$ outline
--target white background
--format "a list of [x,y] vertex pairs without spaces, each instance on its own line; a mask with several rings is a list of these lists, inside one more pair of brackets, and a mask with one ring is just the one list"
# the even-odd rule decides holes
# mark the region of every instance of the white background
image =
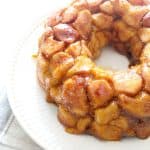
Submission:
[[5,84],[7,79],[9,61],[12,54],[15,48],[17,48],[19,41],[23,39],[23,37],[27,35],[29,33],[32,28],[33,24],[35,23],[42,17],[46,14],[48,14],[51,9],[55,9],[56,5],[61,6],[65,4],[65,2],[69,2],[71,0],[55,0],[55,2],[52,0],[0,0],[0,85]]

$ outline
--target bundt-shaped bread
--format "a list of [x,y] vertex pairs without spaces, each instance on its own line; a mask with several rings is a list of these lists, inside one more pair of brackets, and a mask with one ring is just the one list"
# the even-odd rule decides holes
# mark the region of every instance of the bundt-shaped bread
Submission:
[[[119,140],[123,137],[134,136],[141,138],[147,138],[150,134],[150,4],[150,0],[74,0],[69,6],[57,12],[51,17],[48,20],[45,27],[45,31],[39,40],[39,49],[37,61],[37,74],[39,82],[45,91],[47,97],[47,101],[54,103],[58,106],[58,119],[64,126],[67,132],[77,134],[86,133],[91,134],[101,139],[108,140]],[[101,54],[101,49],[107,45],[111,45],[120,53],[127,56],[131,62],[127,71],[115,71],[103,69],[97,66],[93,61]]]

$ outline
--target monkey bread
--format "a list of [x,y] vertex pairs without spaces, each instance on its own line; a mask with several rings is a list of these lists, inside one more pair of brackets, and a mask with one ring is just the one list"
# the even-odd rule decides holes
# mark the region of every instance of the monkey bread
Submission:
[[[64,125],[66,132],[74,134],[82,134],[84,133],[93,135],[103,140],[119,140],[124,137],[130,137],[135,136],[139,138],[146,138],[150,136],[150,0],[74,0],[69,6],[58,11],[48,18],[45,27],[45,31],[41,36],[39,40],[39,48],[37,60],[37,74],[40,85],[42,86],[46,94],[47,101],[56,104],[58,107],[58,120]],[[101,55],[101,49],[110,44],[119,53],[126,56],[129,60],[130,64],[127,70],[117,71],[102,68],[97,66],[93,61]]]

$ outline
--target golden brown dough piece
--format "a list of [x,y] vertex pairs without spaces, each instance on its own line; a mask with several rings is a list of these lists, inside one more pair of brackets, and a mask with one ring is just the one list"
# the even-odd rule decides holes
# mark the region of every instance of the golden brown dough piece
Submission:
[[88,89],[88,93],[90,101],[90,104],[95,108],[97,108],[101,106],[101,107],[107,105],[107,104],[111,99],[113,96],[113,89],[109,83],[105,80],[101,80],[103,79],[99,80],[94,80],[90,82],[89,81]]
[[80,11],[77,18],[73,24],[73,25],[75,28],[79,33],[83,39],[87,40],[89,37],[91,33],[92,27],[92,19],[91,14],[89,10],[83,10],[81,11]]
[[[39,48],[37,62],[37,76],[40,84],[43,88],[47,97],[47,102],[55,103],[58,107],[58,120],[64,125],[66,132],[73,134],[80,134],[87,133],[95,136],[103,140],[119,140],[124,137],[131,137],[135,136],[143,139],[150,136],[150,6],[150,0],[74,0],[69,6],[58,11],[49,18],[45,26],[45,31],[41,36],[39,40]],[[99,67],[93,62],[101,53],[101,49],[108,45],[112,45],[120,54],[127,56],[131,63],[129,68],[124,71],[108,70]]]
[[135,95],[141,90],[142,86],[142,79],[136,72],[131,70],[132,71],[124,71],[116,72],[113,77],[113,81],[115,90],[117,94],[120,93],[125,93],[131,95]]
[[144,92],[141,92],[140,94],[133,98],[134,97],[130,97],[126,95],[122,94],[119,97],[119,104],[122,108],[123,109],[132,115],[140,118],[150,117],[150,95]]

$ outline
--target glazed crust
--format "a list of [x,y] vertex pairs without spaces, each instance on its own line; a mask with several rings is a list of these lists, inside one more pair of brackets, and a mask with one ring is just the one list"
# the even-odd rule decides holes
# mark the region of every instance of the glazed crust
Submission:
[[[45,91],[47,97],[47,101],[54,103],[58,106],[58,119],[64,126],[67,132],[74,134],[88,133],[104,140],[119,140],[123,137],[134,136],[141,138],[145,138],[150,136],[150,6],[150,0],[74,0],[69,6],[53,14],[48,20],[45,26],[45,31],[39,39],[39,48],[37,62],[37,74],[39,82]],[[94,61],[100,54],[102,48],[109,44],[112,45],[117,51],[123,55],[130,56],[131,66],[125,71],[113,71],[104,69],[97,67]]]

